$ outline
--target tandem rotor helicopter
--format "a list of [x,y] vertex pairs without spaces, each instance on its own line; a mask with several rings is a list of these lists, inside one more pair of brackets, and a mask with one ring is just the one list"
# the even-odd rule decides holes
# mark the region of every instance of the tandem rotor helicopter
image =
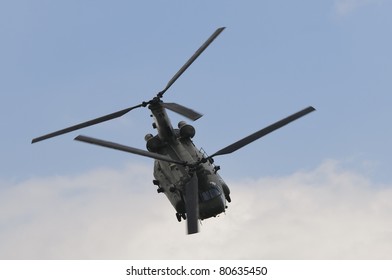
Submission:
[[164,94],[198,57],[219,35],[226,27],[221,27],[216,30],[170,80],[164,89],[150,100],[128,108],[32,139],[32,144],[37,142],[120,117],[137,108],[146,107],[150,110],[153,121],[153,128],[157,130],[157,135],[147,134],[145,137],[147,150],[143,150],[132,147],[81,135],[77,136],[75,140],[155,159],[153,175],[154,177],[153,184],[157,186],[158,193],[164,193],[175,209],[178,221],[186,220],[188,234],[198,233],[198,219],[202,220],[217,216],[225,211],[227,207],[227,202],[231,202],[230,189],[218,173],[220,167],[214,164],[214,157],[232,153],[258,139],[298,119],[315,110],[310,106],[270,125],[208,156],[193,144],[192,139],[195,134],[195,128],[182,120],[178,125],[178,129],[173,127],[167,114],[166,109],[173,111],[193,121],[199,119],[203,115],[191,109],[176,103],[167,103],[162,101]]

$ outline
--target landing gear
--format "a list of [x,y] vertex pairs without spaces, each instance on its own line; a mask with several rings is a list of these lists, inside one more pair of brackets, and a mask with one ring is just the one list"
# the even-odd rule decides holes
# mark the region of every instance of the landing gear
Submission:
[[157,189],[158,194],[159,193],[163,193],[164,191],[164,189],[160,187]]
[[186,217],[185,213],[176,213],[176,217],[179,223],[180,221],[181,223],[182,218],[184,220],[186,220]]
[[153,180],[153,184],[159,186],[160,184],[161,183],[157,180]]
[[158,186],[157,192],[159,193],[163,193],[164,191],[165,190],[161,187],[160,186],[160,182],[157,180],[153,180],[153,184],[157,186]]

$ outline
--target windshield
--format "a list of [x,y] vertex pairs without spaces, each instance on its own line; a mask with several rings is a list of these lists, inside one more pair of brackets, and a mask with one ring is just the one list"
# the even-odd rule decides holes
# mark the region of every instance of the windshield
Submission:
[[199,195],[201,200],[203,201],[207,201],[212,199],[221,195],[221,193],[218,187],[215,182],[210,182],[209,185],[209,189],[206,191],[200,193]]

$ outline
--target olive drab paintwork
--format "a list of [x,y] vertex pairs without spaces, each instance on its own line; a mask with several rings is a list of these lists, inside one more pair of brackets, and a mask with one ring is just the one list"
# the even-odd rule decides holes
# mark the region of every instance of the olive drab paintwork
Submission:
[[[199,219],[205,219],[216,216],[226,210],[226,200],[231,202],[229,188],[217,172],[217,167],[213,165],[210,160],[204,160],[208,157],[194,145],[191,139],[195,135],[195,131],[194,127],[184,122],[180,122],[177,129],[171,129],[171,133],[159,134],[159,127],[166,127],[167,130],[172,127],[162,108],[156,110],[150,107],[156,122],[158,113],[160,122],[156,126],[158,130],[158,135],[154,136],[146,137],[147,143],[147,149],[151,152],[168,155],[172,158],[184,160],[190,165],[199,163],[195,170],[198,180],[198,187]],[[165,194],[177,212],[177,216],[180,220],[186,217],[185,203],[184,199],[185,185],[190,179],[188,168],[180,165],[159,160],[155,160],[154,169],[154,182],[158,187],[158,192]]]
[[[198,219],[205,219],[216,216],[226,210],[226,200],[231,201],[229,188],[217,172],[217,168],[212,164],[212,160],[207,160],[207,156],[203,153],[193,144],[192,139],[196,133],[194,127],[183,121],[178,124],[178,129],[174,129],[166,112],[159,102],[149,106],[154,120],[153,127],[157,129],[158,134],[154,136],[150,134],[145,136],[147,149],[151,152],[169,156],[171,158],[185,161],[189,166],[196,165],[195,171],[198,181],[198,204],[199,210]],[[190,181],[189,167],[178,164],[157,160],[155,160],[154,169],[154,182],[158,187],[158,192],[165,194],[175,209],[177,218],[181,222],[181,218],[186,219],[185,190],[186,183]]]

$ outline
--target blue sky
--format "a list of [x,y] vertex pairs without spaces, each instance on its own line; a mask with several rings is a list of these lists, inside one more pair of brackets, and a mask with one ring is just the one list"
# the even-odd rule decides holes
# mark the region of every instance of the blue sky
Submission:
[[[349,186],[360,180],[372,191],[388,191],[391,184],[391,153],[392,131],[390,127],[392,95],[392,35],[391,2],[386,0],[331,0],[326,1],[165,1],[4,1],[0,3],[0,91],[2,96],[0,125],[2,133],[0,179],[3,198],[14,197],[17,204],[18,197],[11,191],[35,186],[34,182],[48,181],[60,178],[74,182],[98,170],[120,170],[114,182],[123,180],[123,171],[129,166],[151,168],[145,179],[147,187],[152,179],[152,160],[72,141],[79,131],[32,145],[30,141],[34,137],[140,103],[156,95],[183,64],[218,26],[228,27],[172,87],[163,99],[191,107],[205,115],[194,124],[197,132],[194,143],[211,153],[251,133],[309,105],[313,105],[317,111],[246,147],[232,155],[216,158],[229,185],[258,181],[265,177],[273,180],[297,178],[295,174],[315,174],[326,166],[334,166],[332,174],[340,178],[350,173]],[[144,134],[153,132],[148,110],[140,109],[116,120],[85,129],[79,133],[144,149]],[[24,214],[4,216],[2,228],[8,233],[17,232],[11,225],[27,218]],[[182,118],[170,113],[174,125]],[[78,195],[77,188],[73,188],[72,195]],[[67,205],[68,201],[64,198],[59,202]],[[167,204],[166,215],[172,211]],[[134,180],[128,176],[129,185]],[[378,198],[380,193],[371,193]]]

